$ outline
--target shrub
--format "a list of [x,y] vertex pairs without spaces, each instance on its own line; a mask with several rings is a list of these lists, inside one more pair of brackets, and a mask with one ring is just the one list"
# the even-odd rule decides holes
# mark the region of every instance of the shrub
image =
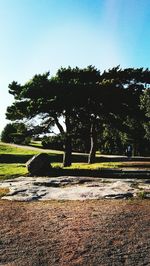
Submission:
[[7,124],[4,128],[1,134],[1,141],[8,143],[25,144],[29,144],[30,142],[30,137],[28,136],[28,132],[26,126],[22,123],[14,123],[10,124]]
[[8,143],[14,142],[13,141],[13,139],[12,134],[16,132],[16,130],[14,126],[14,125],[9,123],[9,124],[6,125],[3,130],[1,134],[1,141]]

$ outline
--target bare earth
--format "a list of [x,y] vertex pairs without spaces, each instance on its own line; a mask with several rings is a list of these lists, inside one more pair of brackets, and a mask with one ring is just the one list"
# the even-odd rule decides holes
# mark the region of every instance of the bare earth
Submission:
[[11,266],[49,265],[70,266],[74,265],[101,266],[117,266],[126,265],[133,266],[150,265],[150,205],[149,200],[139,200],[97,200],[75,201],[15,202],[4,200],[0,200],[0,265]]

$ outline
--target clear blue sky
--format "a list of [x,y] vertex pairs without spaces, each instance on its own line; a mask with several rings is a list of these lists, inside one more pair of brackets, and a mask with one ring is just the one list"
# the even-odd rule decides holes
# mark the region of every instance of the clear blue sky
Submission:
[[0,0],[0,132],[8,121],[5,120],[5,113],[7,106],[13,102],[13,97],[8,94],[8,84],[14,80],[23,83],[30,79],[35,74],[44,72],[50,70],[51,74],[55,74],[57,69],[61,67],[74,66],[85,67],[88,65],[94,65],[99,69],[103,70],[120,64],[123,67],[150,67],[150,0]]

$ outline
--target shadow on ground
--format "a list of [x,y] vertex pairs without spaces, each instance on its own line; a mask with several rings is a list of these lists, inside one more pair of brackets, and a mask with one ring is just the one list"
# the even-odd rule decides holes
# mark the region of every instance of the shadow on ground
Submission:
[[[116,156],[117,157],[105,156],[98,156],[97,155],[95,163],[104,162],[132,162],[132,161],[136,162],[138,161],[143,162],[145,161],[150,162],[150,157],[133,157],[129,159],[125,156],[120,157]],[[25,163],[31,158],[35,155],[33,154],[28,155],[20,154],[0,154],[0,163]],[[87,163],[88,159],[88,155],[86,154],[73,154],[72,157],[72,162],[79,162]],[[53,162],[58,162],[62,163],[63,159],[63,154],[49,154],[50,160],[53,164]]]
[[[74,169],[56,168],[51,168],[51,170],[50,171],[45,173],[42,176],[40,173],[40,176],[54,177],[63,176],[74,176],[87,177],[85,176],[92,177],[111,178],[141,178],[139,179],[149,178],[150,176],[150,170],[128,170],[120,169],[108,168],[102,169],[104,168],[92,170],[88,169]],[[31,176],[33,175],[28,175]]]

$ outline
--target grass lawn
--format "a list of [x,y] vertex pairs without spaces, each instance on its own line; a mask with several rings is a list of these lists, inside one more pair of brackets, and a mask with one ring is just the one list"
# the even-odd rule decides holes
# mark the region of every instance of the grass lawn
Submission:
[[21,148],[12,146],[11,145],[0,142],[0,155],[5,154],[9,154],[20,155],[18,154],[23,155],[21,154],[26,155],[34,155],[39,153],[39,152],[35,150],[30,150],[29,148],[29,150],[25,148]]
[[14,163],[10,164],[1,163],[0,166],[0,180],[8,179],[10,178],[14,178],[22,175],[26,175],[27,174],[27,170],[24,164],[18,164]]
[[[17,155],[15,154],[26,155],[34,155],[39,153],[39,151],[31,148],[34,147],[33,146],[40,149],[41,151],[42,146],[40,144],[28,146],[30,147],[30,149],[28,149],[25,147],[16,147],[12,145],[12,146],[8,144],[0,142],[0,154],[12,154]],[[50,150],[49,150],[48,154],[53,155],[59,154],[63,154],[63,152],[62,151]],[[42,149],[43,151],[44,153],[44,149]]]
[[[73,164],[69,167],[64,167],[64,169],[79,169],[94,170],[100,170],[106,168],[117,168],[123,164],[120,162],[104,162],[91,164],[80,162],[82,163],[71,163]],[[63,167],[62,163],[52,163],[52,166],[56,168],[58,167],[63,168]]]
[[28,145],[35,147],[40,148],[42,148],[42,146],[41,141],[31,141],[32,142]]

